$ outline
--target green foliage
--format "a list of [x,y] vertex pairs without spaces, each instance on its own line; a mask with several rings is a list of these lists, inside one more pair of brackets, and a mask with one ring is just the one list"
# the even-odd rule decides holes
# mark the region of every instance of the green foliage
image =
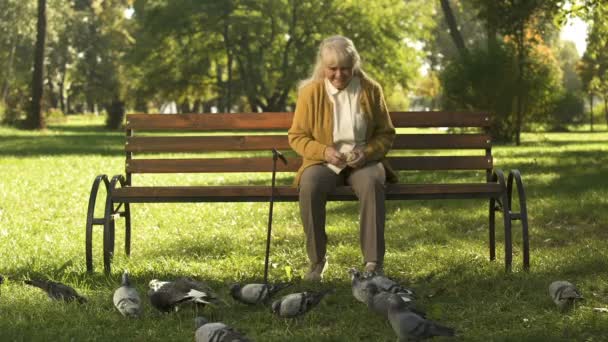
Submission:
[[[102,231],[98,226],[94,231],[94,255],[97,273],[87,275],[84,263],[84,222],[92,179],[99,173],[118,174],[124,171],[124,133],[103,130],[103,117],[70,116],[66,124],[50,125],[46,132],[28,132],[0,126],[0,194],[0,246],[1,274],[7,277],[0,298],[2,340],[13,341],[115,341],[192,341],[194,316],[200,314],[231,324],[257,341],[366,341],[395,342],[390,324],[354,300],[350,292],[347,267],[361,266],[356,202],[331,202],[328,207],[328,229],[330,261],[326,283],[319,287],[337,289],[314,312],[293,322],[274,318],[266,307],[244,307],[228,298],[229,308],[184,309],[171,315],[157,313],[146,300],[147,283],[151,278],[170,279],[183,274],[206,280],[227,299],[229,283],[262,279],[268,203],[133,204],[133,246],[131,259],[123,254],[124,229],[122,219],[116,225],[117,244],[113,274],[106,276],[100,272]],[[606,306],[608,287],[605,272],[608,264],[606,200],[608,196],[608,132],[598,132],[523,134],[521,147],[495,146],[496,166],[503,169],[520,168],[524,178],[530,218],[531,272],[521,271],[521,232],[517,221],[513,227],[515,254],[514,273],[504,274],[501,219],[497,219],[497,262],[487,261],[487,202],[483,200],[388,201],[386,274],[417,290],[419,303],[433,319],[456,328],[462,341],[602,341],[605,337],[608,316],[592,309]],[[271,282],[300,277],[307,264],[297,203],[275,203],[270,276]],[[111,299],[123,269],[128,269],[144,303],[144,316],[138,320],[126,320],[115,311]],[[40,275],[70,284],[89,299],[88,305],[65,304],[48,300],[40,290],[24,286],[21,280]],[[550,281],[564,278],[578,285],[586,299],[570,312],[559,313],[546,292]],[[247,181],[245,176],[234,174],[200,177],[179,174],[167,180],[187,182]],[[439,176],[427,171],[412,175],[437,180]],[[159,184],[159,178],[136,178],[140,183]],[[279,174],[279,185],[289,184],[290,178]],[[255,181],[269,183],[268,174],[255,177]],[[296,282],[291,291],[312,288]],[[99,216],[104,203],[98,203]]]
[[409,1],[387,0],[371,2],[364,6],[355,1],[298,1],[276,0],[252,1],[140,1],[135,2],[137,29],[137,42],[132,57],[136,64],[139,88],[145,96],[160,99],[172,98],[190,106],[196,102],[215,105],[222,111],[228,111],[243,98],[248,107],[240,110],[284,110],[295,101],[295,89],[298,81],[307,77],[311,70],[319,42],[329,35],[343,34],[352,38],[362,55],[364,68],[390,90],[397,85],[407,89],[420,64],[420,53],[411,45],[417,40],[426,37],[432,24],[428,7],[421,1]]
[[538,122],[544,123],[550,131],[567,131],[569,126],[583,123],[584,117],[584,101],[579,94],[571,92],[563,92],[552,105],[552,108],[547,112],[547,116],[538,120]]
[[65,115],[60,109],[56,108],[51,108],[45,112],[45,121],[47,122],[56,123],[60,123],[65,121],[66,119]]

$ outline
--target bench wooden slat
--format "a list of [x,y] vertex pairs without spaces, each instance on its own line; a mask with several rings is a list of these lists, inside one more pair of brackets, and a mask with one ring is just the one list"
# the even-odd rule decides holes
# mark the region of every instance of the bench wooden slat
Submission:
[[[213,173],[240,172],[272,172],[272,158],[258,158],[219,158],[197,159],[133,159],[128,162],[126,168],[127,172],[136,173]],[[492,168],[492,158],[481,156],[422,156],[418,157],[388,157],[390,164],[396,170],[479,170]],[[302,163],[301,158],[291,158],[286,166],[277,161],[277,172],[296,172]]]
[[[220,151],[244,151],[269,150],[274,147],[280,150],[291,150],[286,135],[260,135],[238,136],[162,136],[158,137],[146,136],[137,136],[127,137],[125,148],[126,152],[197,152]],[[402,134],[396,136],[392,149],[483,149],[491,147],[491,139],[489,135],[483,134]]]
[[398,134],[395,138],[392,148],[392,150],[403,149],[485,149],[491,147],[491,137],[486,134]]
[[[155,202],[159,203],[172,202],[262,202],[269,201],[271,186],[229,186],[175,186],[153,187],[128,187],[114,189],[112,193],[113,200],[118,202],[145,203]],[[387,200],[409,199],[456,198],[489,198],[500,194],[505,190],[497,183],[460,183],[456,184],[387,184],[386,195]],[[274,201],[298,201],[297,189],[290,186],[276,186]],[[356,196],[349,186],[339,187],[329,196],[329,200],[355,200]]]
[[391,166],[394,170],[476,170],[491,169],[493,166],[493,160],[491,157],[481,156],[434,156],[390,157],[389,155],[388,159]]
[[197,152],[220,151],[245,151],[266,150],[270,151],[273,147],[279,150],[291,150],[286,135],[257,135],[255,136],[197,136],[175,137],[128,137],[125,149],[128,152]]
[[[222,113],[212,114],[208,113],[200,114],[127,114],[126,128],[133,130],[187,130],[202,131],[225,130],[259,130],[288,129],[291,125],[293,112],[266,112],[264,113]],[[486,113],[464,112],[391,112],[391,118],[395,127],[479,127],[486,128],[490,126],[490,115]]]
[[391,112],[391,116],[392,122],[395,127],[481,127],[485,128],[490,127],[490,116],[488,113],[466,112]]
[[292,118],[293,114],[289,112],[279,112],[269,113],[230,113],[212,114],[208,113],[204,114],[131,114],[127,115],[126,128],[133,130],[184,130],[203,131],[226,130],[259,130],[288,129],[291,125]]

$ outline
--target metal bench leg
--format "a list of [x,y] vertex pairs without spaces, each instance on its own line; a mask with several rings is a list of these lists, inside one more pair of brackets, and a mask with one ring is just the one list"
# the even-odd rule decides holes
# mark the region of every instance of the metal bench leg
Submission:
[[496,204],[496,200],[492,197],[489,202],[489,244],[490,260],[493,261],[495,260],[495,218],[497,209]]
[[511,224],[510,209],[508,206],[508,196],[506,191],[502,198],[503,204],[504,231],[505,238],[504,236],[505,242],[505,271],[510,272],[512,268],[512,231]]
[[131,222],[130,209],[130,205],[129,203],[125,203],[125,208],[124,212],[125,218],[125,253],[129,258],[130,256],[131,233]]
[[112,216],[113,206],[113,201],[111,200],[111,196],[108,196],[106,203],[104,214],[104,239],[103,248],[104,270],[108,275],[111,271],[111,263],[114,250],[114,232],[115,226],[114,221]]
[[108,179],[106,175],[98,175],[95,179],[92,186],[88,206],[86,223],[85,234],[85,252],[86,264],[87,272],[93,272],[92,240],[93,238],[93,225],[104,225],[104,218],[95,218],[94,215],[95,208],[99,187],[101,182],[103,182],[106,189],[107,194],[109,190],[109,183]]
[[[130,237],[131,233],[130,220],[130,207],[128,203],[118,203],[118,207],[114,208],[115,202],[112,201],[111,194],[118,184],[124,187],[126,183],[124,175],[115,175],[109,183],[109,192],[106,203],[104,221],[104,269],[106,273],[111,273],[111,264],[115,248],[115,229],[116,219],[121,216],[125,217],[125,251],[127,255],[130,255]],[[123,212],[119,211],[123,204],[126,206]]]
[[[503,171],[499,169],[493,171],[492,180],[493,182],[497,182],[503,187],[503,191],[499,198],[493,199],[498,202],[500,205],[493,210],[501,210],[503,214],[505,247],[505,271],[510,272],[512,268],[512,240],[511,217],[507,188]],[[492,217],[489,218],[492,222]]]
[[522,227],[523,251],[523,267],[525,271],[529,271],[530,265],[529,236],[527,206],[525,192],[520,172],[517,170],[511,170],[508,177],[507,188],[510,210],[512,207],[512,199],[513,181],[514,179],[517,187],[519,206],[519,213],[511,213],[511,220],[520,220]]

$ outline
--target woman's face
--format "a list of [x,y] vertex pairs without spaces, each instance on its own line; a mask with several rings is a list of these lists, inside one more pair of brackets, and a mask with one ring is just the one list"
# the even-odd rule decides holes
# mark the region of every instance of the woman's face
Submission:
[[326,65],[324,71],[324,75],[330,82],[334,87],[340,90],[346,88],[353,77],[353,70],[352,66],[348,65]]

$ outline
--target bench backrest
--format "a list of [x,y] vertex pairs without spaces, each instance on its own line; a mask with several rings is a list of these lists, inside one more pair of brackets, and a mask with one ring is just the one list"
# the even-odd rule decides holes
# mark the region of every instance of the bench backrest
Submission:
[[[131,175],[139,173],[215,173],[238,172],[272,172],[271,149],[275,148],[281,151],[291,151],[286,133],[292,122],[293,112],[276,112],[271,113],[182,114],[128,114],[126,124],[126,166],[127,182],[131,185]],[[487,133],[491,120],[487,113],[460,112],[391,112],[391,119],[397,130],[397,136],[388,157],[391,165],[396,171],[409,170],[485,170],[485,179],[489,180],[493,166],[493,159],[491,151],[491,136]],[[267,157],[255,153],[247,157],[209,158],[203,154],[192,158],[192,154],[218,151],[255,151],[266,152]],[[290,158],[287,166],[277,163],[277,172],[294,172],[301,166],[301,159],[295,156]],[[457,130],[453,132],[444,130],[420,131],[405,128],[476,128],[472,134],[469,130]],[[158,153],[188,153],[188,158],[153,157]],[[450,150],[449,155],[438,155],[432,150]],[[136,158],[139,153],[146,153],[144,158]],[[428,154],[419,151],[429,150]],[[410,153],[414,149],[419,153]]]

